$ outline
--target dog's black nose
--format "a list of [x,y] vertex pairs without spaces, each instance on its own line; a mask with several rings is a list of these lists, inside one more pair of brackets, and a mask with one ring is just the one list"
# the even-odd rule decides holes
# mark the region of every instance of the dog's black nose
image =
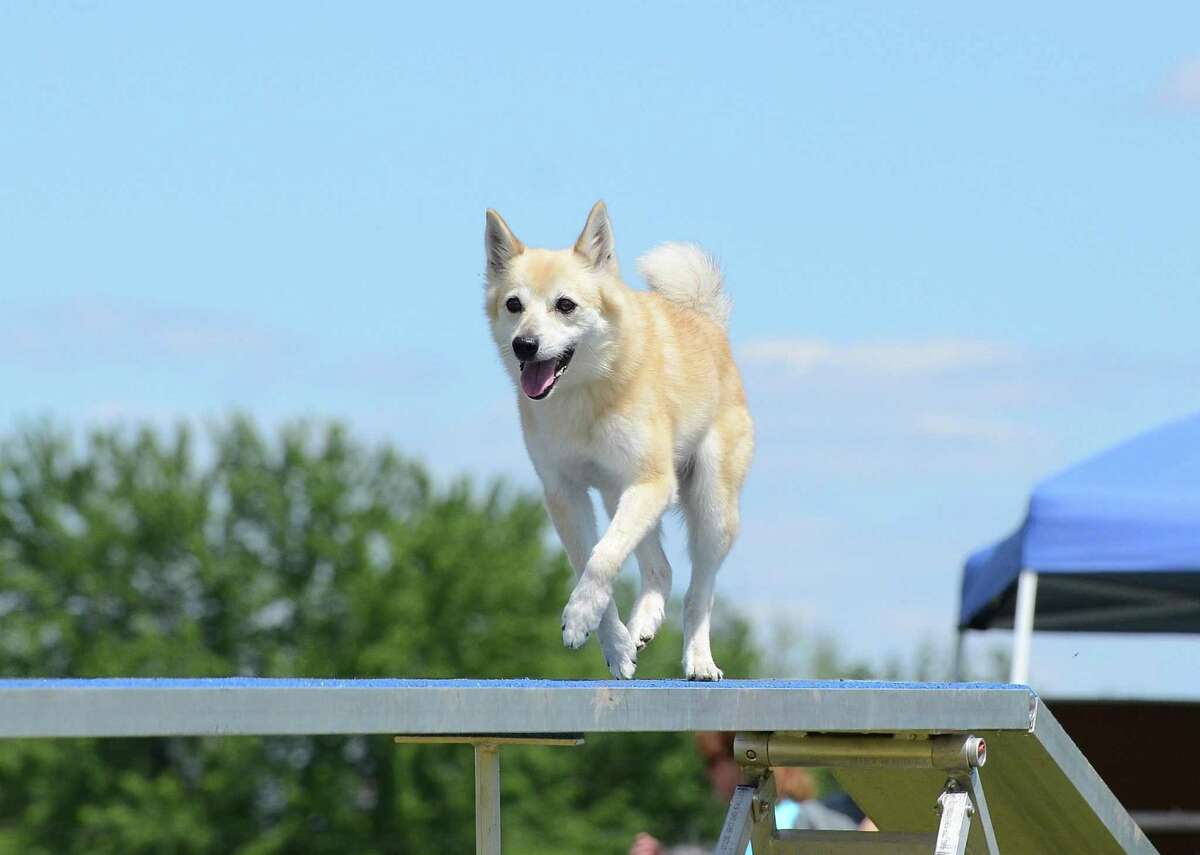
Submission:
[[513,350],[517,358],[523,362],[529,362],[536,356],[539,346],[538,339],[533,337],[518,337],[513,340],[512,344]]

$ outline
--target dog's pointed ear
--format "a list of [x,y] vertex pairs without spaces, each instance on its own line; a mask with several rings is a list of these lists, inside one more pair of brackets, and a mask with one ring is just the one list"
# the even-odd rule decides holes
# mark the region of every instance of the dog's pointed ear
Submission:
[[488,272],[502,272],[513,259],[524,251],[524,245],[513,233],[499,213],[489,208],[486,213],[485,240],[485,250]]
[[615,256],[615,247],[611,223],[605,204],[602,200],[596,202],[590,212],[586,223],[574,246],[574,251],[584,257],[593,268],[617,272],[617,264]]

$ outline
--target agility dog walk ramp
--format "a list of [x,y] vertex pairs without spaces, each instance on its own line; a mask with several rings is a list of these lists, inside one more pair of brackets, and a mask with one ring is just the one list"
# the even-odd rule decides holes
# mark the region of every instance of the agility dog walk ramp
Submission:
[[[733,798],[718,852],[741,854],[748,839],[756,840],[755,853],[776,852],[1052,855],[1156,852],[1040,700],[1025,686],[990,684],[927,684],[839,681],[828,682],[724,681],[719,683],[499,680],[314,680],[231,678],[217,679],[0,680],[0,738],[393,734],[405,741],[462,742],[476,745],[477,848],[489,854],[500,852],[499,756],[506,741],[569,745],[586,733],[734,731],[736,756],[753,780]],[[791,832],[774,829],[770,767],[788,765],[828,767],[882,832]]]

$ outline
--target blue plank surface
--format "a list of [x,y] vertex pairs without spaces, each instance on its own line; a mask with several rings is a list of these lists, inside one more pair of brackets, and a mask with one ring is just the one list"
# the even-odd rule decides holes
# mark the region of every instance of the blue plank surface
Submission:
[[278,678],[244,677],[190,678],[123,678],[0,678],[0,694],[7,689],[58,689],[81,688],[142,689],[217,689],[221,688],[306,689],[310,688],[401,689],[428,688],[519,689],[587,689],[608,688],[642,691],[658,689],[692,689],[704,691],[769,690],[789,691],[804,690],[838,691],[843,690],[968,691],[1030,691],[1027,687],[1016,684],[837,680],[815,681],[773,680],[724,680],[713,684],[680,680],[637,680],[633,681],[599,680],[481,679],[335,678]]

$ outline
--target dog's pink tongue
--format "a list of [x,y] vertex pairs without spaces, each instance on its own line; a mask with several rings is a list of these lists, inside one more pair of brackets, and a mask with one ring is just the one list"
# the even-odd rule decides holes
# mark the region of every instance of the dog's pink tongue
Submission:
[[556,364],[556,359],[548,359],[526,364],[521,374],[521,383],[523,391],[531,398],[535,398],[545,393],[553,383]]

